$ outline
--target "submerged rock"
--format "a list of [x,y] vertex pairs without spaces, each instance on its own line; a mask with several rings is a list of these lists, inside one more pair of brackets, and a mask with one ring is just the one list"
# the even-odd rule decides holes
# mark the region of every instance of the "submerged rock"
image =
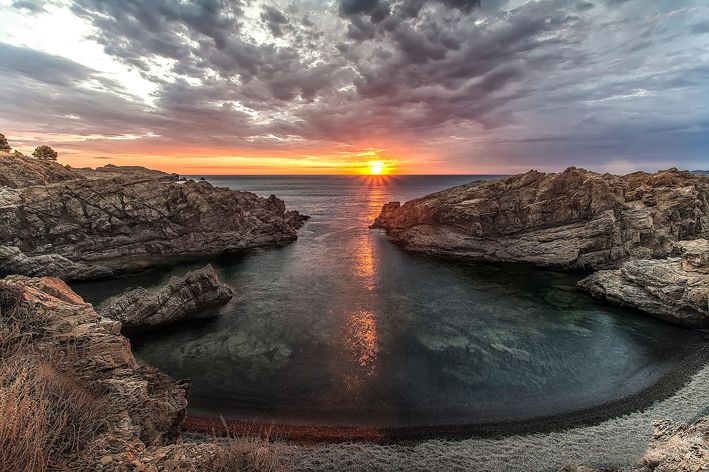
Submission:
[[[36,256],[49,256],[53,262],[41,274],[60,275],[68,280],[92,278],[91,271],[79,266],[68,268],[70,262],[121,269],[149,263],[154,259],[166,256],[209,255],[264,246],[281,245],[295,240],[304,219],[297,211],[286,211],[284,203],[276,197],[260,198],[254,194],[215,187],[206,182],[174,182],[176,176],[138,167],[107,166],[96,170],[78,169],[69,170],[55,163],[48,163],[53,170],[64,169],[67,173],[49,178],[38,170],[35,162],[19,158],[1,158],[0,173],[3,177],[0,187],[0,245],[18,249],[26,260],[0,261],[11,266],[14,272],[34,275],[36,266],[32,261]],[[96,276],[103,276],[105,269],[100,269]]]
[[680,256],[657,260],[633,260],[623,263],[620,269],[598,271],[579,282],[578,287],[595,297],[615,304],[636,308],[660,318],[687,326],[703,328],[709,327],[709,239],[676,242],[675,253]]
[[372,226],[384,229],[391,240],[412,251],[469,260],[524,262],[540,266],[568,269],[589,269],[612,268],[629,259],[665,257],[671,252],[675,241],[709,236],[709,179],[672,169],[651,174],[641,172],[622,176],[595,173],[572,167],[561,173],[553,174],[534,171],[497,181],[475,182],[433,194],[401,205],[397,202],[387,203]]
[[145,330],[180,321],[199,314],[207,308],[224,304],[233,298],[234,292],[229,286],[221,282],[216,272],[210,264],[201,269],[190,272],[183,277],[172,277],[167,285],[155,291],[149,291],[141,287],[122,295],[101,311],[101,316],[120,321],[125,329],[130,331]]

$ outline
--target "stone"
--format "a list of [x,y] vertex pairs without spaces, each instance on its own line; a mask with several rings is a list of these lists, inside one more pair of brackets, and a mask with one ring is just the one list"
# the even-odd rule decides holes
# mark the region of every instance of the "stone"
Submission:
[[215,307],[226,303],[233,298],[234,292],[230,287],[220,281],[217,273],[210,264],[201,269],[190,272],[183,277],[172,277],[165,286],[153,291],[149,291],[141,287],[124,294],[101,310],[101,316],[119,321],[126,332],[151,329],[186,319],[198,315],[206,309]]
[[102,317],[59,279],[47,277],[35,278],[13,275],[2,279],[5,284],[22,290],[22,301],[13,311],[13,318],[23,320],[23,326],[31,327],[36,349],[61,348],[68,345],[74,346],[77,353],[63,360],[67,372],[71,372],[76,382],[91,392],[100,392],[106,403],[104,418],[105,423],[89,450],[96,454],[94,463],[105,463],[111,458],[111,465],[128,447],[139,451],[151,446],[161,446],[176,438],[185,415],[187,383],[177,381],[149,366],[140,365],[132,354],[129,341],[120,334],[106,331],[100,327],[113,322]]
[[709,237],[709,178],[671,169],[652,174],[640,172],[622,176],[595,173],[572,167],[561,173],[545,173],[534,171],[500,180],[474,182],[401,204],[394,202],[386,204],[371,227],[384,229],[389,239],[411,251],[464,260],[504,261],[527,263],[538,266],[577,270],[592,270],[616,268],[625,260],[662,258],[670,255],[676,241]]
[[617,305],[635,308],[668,321],[695,328],[709,328],[709,240],[699,239],[691,241],[682,241],[675,244],[674,257],[650,260],[645,259],[625,261],[619,269],[597,271],[578,283],[579,288],[595,297]]
[[295,240],[305,218],[296,211],[287,211],[283,201],[274,196],[262,198],[250,193],[215,187],[207,182],[175,182],[177,175],[136,167],[107,166],[97,169],[67,169],[53,162],[40,163],[20,158],[2,157],[0,163],[0,245],[5,248],[0,256],[0,272],[7,273],[61,276],[65,281],[105,277],[112,271],[137,268],[156,263],[168,256],[207,256],[259,247],[284,245]]
[[56,254],[46,254],[34,256],[27,256],[16,247],[0,246],[0,275],[19,274],[30,276],[54,276],[66,280],[78,281],[83,280],[109,278],[115,273],[112,269],[97,264],[93,265],[80,262],[75,262]]

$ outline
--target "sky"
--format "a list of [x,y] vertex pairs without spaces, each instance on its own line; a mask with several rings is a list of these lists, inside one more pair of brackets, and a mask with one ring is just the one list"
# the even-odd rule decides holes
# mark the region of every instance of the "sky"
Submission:
[[380,161],[390,173],[437,174],[509,174],[529,170],[558,171],[570,166],[617,173],[673,167],[689,169],[709,169],[709,3],[704,0],[301,0],[286,1],[224,0],[0,0],[0,130],[15,148],[28,154],[41,143],[57,149],[60,162],[74,166],[141,165],[184,174],[359,173],[367,170],[369,161]]

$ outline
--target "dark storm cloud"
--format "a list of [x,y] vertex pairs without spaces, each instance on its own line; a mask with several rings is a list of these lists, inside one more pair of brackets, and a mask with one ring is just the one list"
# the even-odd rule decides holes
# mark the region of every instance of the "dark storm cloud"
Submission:
[[[0,43],[0,74],[4,78],[0,83],[0,94],[3,98],[3,118],[12,117],[13,122],[30,123],[42,127],[41,131],[84,134],[103,133],[119,134],[147,132],[161,120],[148,116],[144,107],[132,101],[130,95],[116,83],[101,77],[93,70],[70,60],[24,48],[20,48]],[[78,119],[67,119],[74,116]]]
[[[133,0],[76,0],[71,11],[95,26],[94,39],[115,59],[138,70],[156,87],[150,104],[146,106],[92,70],[68,60],[6,45],[0,46],[0,71],[15,78],[0,87],[6,97],[14,85],[21,88],[9,104],[19,109],[23,101],[37,107],[45,97],[49,106],[43,123],[60,131],[63,125],[88,134],[110,124],[122,132],[156,134],[161,140],[177,142],[189,133],[194,145],[244,146],[287,145],[291,136],[309,142],[347,144],[377,138],[399,140],[423,145],[454,135],[461,140],[480,136],[488,148],[502,154],[522,151],[526,145],[531,156],[552,143],[599,142],[587,149],[602,149],[601,142],[623,154],[622,137],[654,132],[660,134],[689,133],[698,122],[707,123],[709,115],[699,104],[706,95],[706,64],[700,63],[702,46],[689,44],[687,38],[707,33],[707,14],[681,12],[698,2],[579,1],[543,0],[511,6],[504,0],[342,0],[331,2],[308,0],[292,3],[215,0],[137,2]],[[83,117],[68,124],[58,118],[69,114]]]
[[78,81],[86,80],[92,75],[93,71],[86,67],[70,60],[40,52],[31,49],[14,46],[0,42],[0,70],[5,74],[18,75],[39,81],[44,83],[67,87]]
[[274,7],[270,6],[265,6],[261,14],[261,18],[267,25],[272,34],[276,37],[280,37],[284,35],[283,34],[282,27],[289,22],[287,17],[279,10]]

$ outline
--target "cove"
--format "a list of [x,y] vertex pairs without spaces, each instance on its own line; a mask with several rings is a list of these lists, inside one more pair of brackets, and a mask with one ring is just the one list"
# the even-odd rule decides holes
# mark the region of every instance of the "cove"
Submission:
[[[702,336],[635,312],[602,305],[574,289],[581,275],[541,270],[519,265],[460,264],[409,254],[386,240],[379,231],[367,229],[383,204],[392,200],[405,200],[480,178],[471,176],[327,177],[212,177],[212,183],[268,196],[271,192],[284,199],[289,206],[313,217],[299,233],[299,241],[280,249],[259,250],[210,260],[224,281],[235,287],[238,296],[213,319],[193,321],[132,338],[135,355],[174,377],[191,379],[190,410],[202,414],[251,421],[309,425],[354,426],[390,429],[403,428],[472,427],[476,425],[509,425],[501,430],[514,431],[513,426],[551,417],[571,417],[580,412],[608,409],[608,415],[623,411],[609,405],[640,397],[688,372],[688,365],[707,354]],[[97,305],[123,290],[140,285],[149,288],[206,263],[202,261],[181,261],[118,279],[73,285],[80,296]],[[637,400],[623,405],[627,409],[638,408]]]

